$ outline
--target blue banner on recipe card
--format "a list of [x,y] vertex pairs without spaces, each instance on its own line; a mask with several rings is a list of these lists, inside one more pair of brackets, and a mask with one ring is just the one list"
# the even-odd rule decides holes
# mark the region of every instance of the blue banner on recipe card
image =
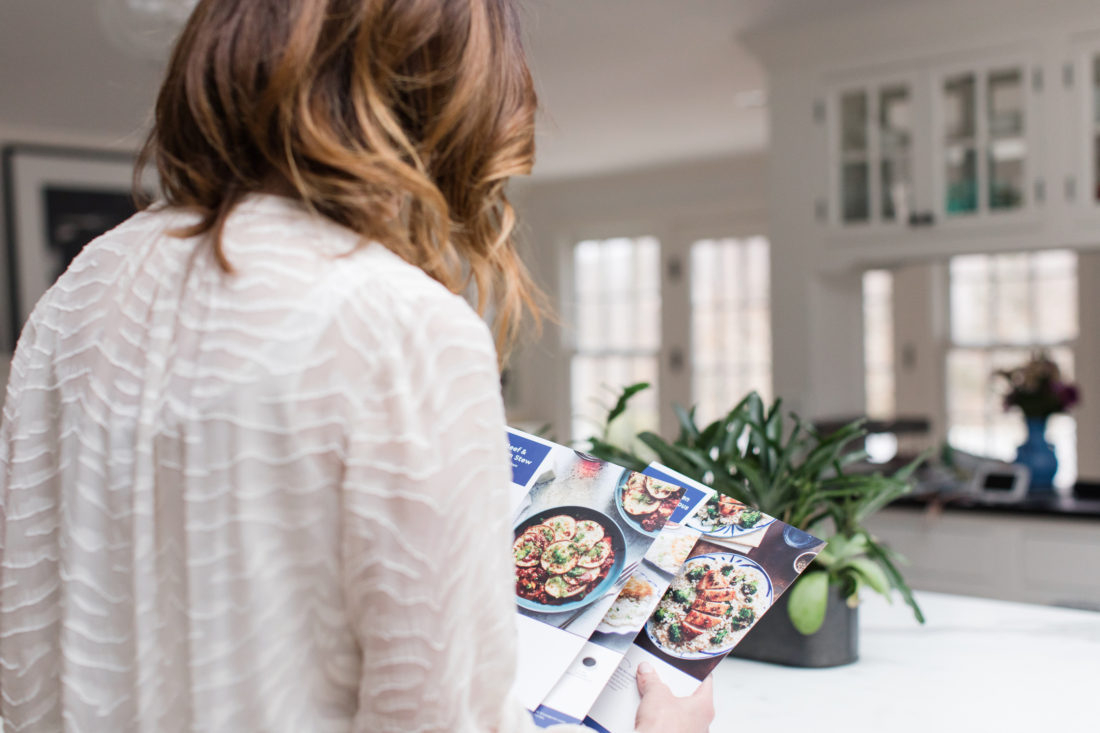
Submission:
[[695,486],[695,481],[685,476],[657,468],[652,464],[643,471],[644,475],[684,487],[686,492],[682,497],[678,506],[669,517],[669,522],[682,523],[691,511],[705,497],[708,492]]
[[509,431],[509,437],[513,475],[513,483],[524,487],[551,450],[550,446],[544,444],[516,434],[514,431]]
[[596,733],[612,733],[609,730],[601,725],[591,717],[586,717],[582,724],[598,732]]
[[531,715],[536,725],[541,728],[546,728],[554,725],[569,724],[577,725],[582,724],[581,720],[569,716],[547,707],[541,704]]

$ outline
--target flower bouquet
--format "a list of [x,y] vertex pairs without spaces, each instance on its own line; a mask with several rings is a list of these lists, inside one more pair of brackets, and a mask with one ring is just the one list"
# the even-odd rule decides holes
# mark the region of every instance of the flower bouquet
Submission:
[[1011,369],[998,370],[993,374],[1007,383],[1007,390],[1004,395],[1004,406],[1007,411],[1017,406],[1027,418],[1045,418],[1053,414],[1066,412],[1079,401],[1079,390],[1075,384],[1063,380],[1059,366],[1043,351],[1035,351],[1027,363]]
[[1053,447],[1045,438],[1047,419],[1053,414],[1066,412],[1080,400],[1077,386],[1063,379],[1059,367],[1043,350],[1034,351],[1028,362],[1015,368],[995,371],[994,375],[1007,383],[1007,390],[1004,394],[1004,409],[1019,408],[1025,416],[1028,439],[1017,449],[1016,462],[1028,467],[1030,474],[1030,493],[1036,495],[1048,493],[1053,490],[1053,480],[1058,468],[1058,461]]

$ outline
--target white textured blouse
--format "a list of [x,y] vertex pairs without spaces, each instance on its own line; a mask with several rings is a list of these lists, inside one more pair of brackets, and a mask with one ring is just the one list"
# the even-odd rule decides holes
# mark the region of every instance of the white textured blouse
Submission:
[[515,639],[507,494],[509,467],[495,355],[488,329],[464,301],[378,244],[360,247],[354,234],[279,196],[251,196],[233,212],[225,231],[224,248],[236,274],[222,273],[205,243],[168,234],[195,221],[193,214],[169,210],[141,213],[88,246],[38,305],[23,332],[12,366],[0,435],[0,711],[7,731],[466,732],[532,730],[531,718],[511,697]]

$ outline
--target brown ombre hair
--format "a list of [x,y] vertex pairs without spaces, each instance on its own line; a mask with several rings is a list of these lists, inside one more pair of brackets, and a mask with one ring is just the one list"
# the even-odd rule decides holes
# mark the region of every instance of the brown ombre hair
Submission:
[[455,292],[476,288],[479,312],[493,311],[498,346],[504,354],[513,342],[524,311],[537,313],[537,292],[512,243],[515,214],[502,189],[509,176],[528,173],[533,165],[536,97],[525,60],[515,0],[200,0],[177,42],[156,104],[155,125],[139,158],[137,174],[154,161],[166,203],[199,211],[203,219],[180,236],[208,235],[222,268],[233,271],[220,242],[228,213],[250,192],[271,192],[296,197],[317,212],[398,254]]

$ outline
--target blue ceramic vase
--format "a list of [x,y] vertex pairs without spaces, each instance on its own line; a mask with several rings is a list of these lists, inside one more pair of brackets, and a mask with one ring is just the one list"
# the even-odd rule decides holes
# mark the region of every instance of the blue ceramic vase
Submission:
[[1024,443],[1017,448],[1016,463],[1028,466],[1031,475],[1029,487],[1029,494],[1048,494],[1053,492],[1053,480],[1058,468],[1058,461],[1052,444],[1045,439],[1046,424],[1048,417],[1026,417],[1027,437]]

